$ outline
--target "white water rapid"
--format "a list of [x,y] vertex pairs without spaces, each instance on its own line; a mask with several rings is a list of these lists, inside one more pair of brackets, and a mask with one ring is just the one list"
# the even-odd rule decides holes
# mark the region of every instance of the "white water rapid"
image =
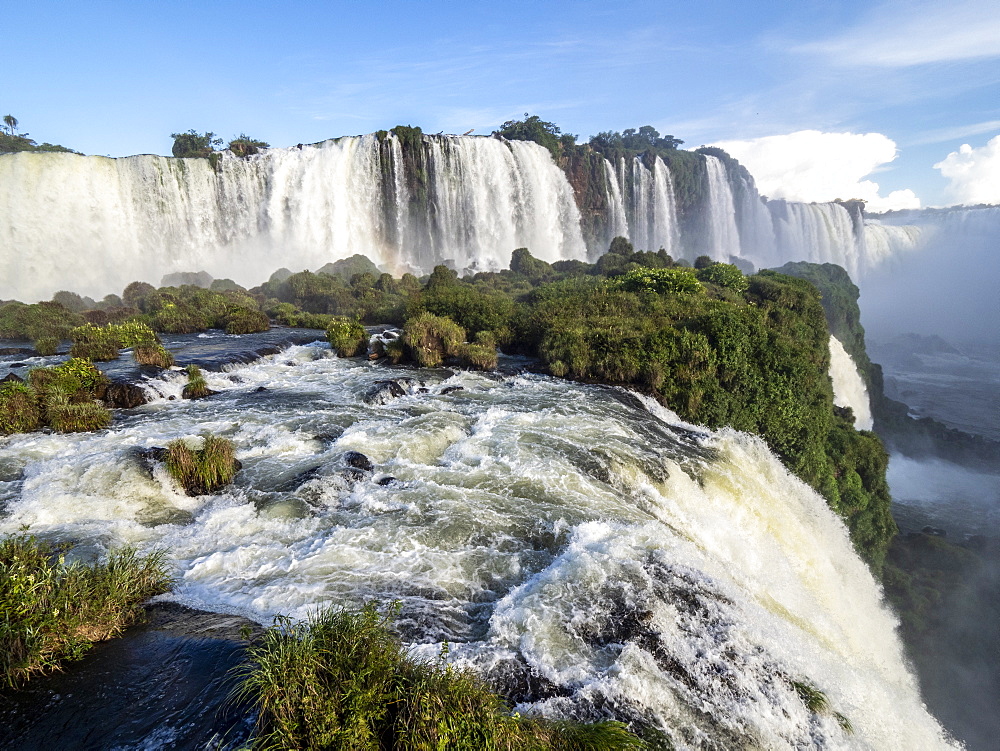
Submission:
[[[673,414],[633,393],[538,376],[395,369],[333,357],[326,344],[293,347],[257,363],[206,375],[217,396],[197,401],[166,399],[180,390],[181,374],[148,384],[157,401],[117,416],[111,429],[89,434],[29,434],[0,439],[0,533],[29,526],[35,534],[79,542],[92,551],[123,543],[166,550],[178,582],[171,597],[192,606],[242,614],[266,623],[276,612],[301,617],[321,605],[401,600],[401,632],[420,650],[436,655],[443,640],[451,642],[451,659],[480,668],[520,700],[519,711],[593,718],[609,713],[662,727],[678,749],[932,749],[952,747],[922,704],[879,587],[852,548],[843,525],[819,496],[788,473],[760,440],[729,430],[711,432],[681,423]],[[205,433],[229,437],[244,467],[233,486],[218,496],[189,497],[178,491],[159,466],[148,472],[134,450]],[[793,684],[812,684],[854,727],[847,733],[831,713],[808,711]],[[393,400],[365,398],[387,378],[401,379],[407,393]],[[371,475],[346,472],[345,451],[362,451],[376,466]]]
[[841,407],[850,407],[854,414],[854,426],[859,430],[872,430],[873,424],[869,394],[865,383],[854,361],[844,348],[842,343],[832,335],[829,339],[830,363],[830,376],[833,384],[834,404]]

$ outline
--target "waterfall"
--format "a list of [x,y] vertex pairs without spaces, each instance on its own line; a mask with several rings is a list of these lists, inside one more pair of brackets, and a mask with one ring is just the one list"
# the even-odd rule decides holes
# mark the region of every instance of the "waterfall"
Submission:
[[739,229],[741,255],[751,261],[759,268],[777,265],[784,263],[778,258],[773,219],[765,203],[760,197],[753,179],[746,179],[742,174],[737,177],[741,184],[740,199],[736,206]]
[[864,381],[854,361],[837,338],[831,336],[829,340],[830,362],[830,375],[833,385],[835,406],[850,407],[854,414],[854,426],[859,430],[872,430],[873,424],[869,395]]
[[135,279],[157,283],[165,272],[201,270],[248,285],[258,284],[277,268],[312,269],[356,253],[364,254],[388,271],[426,273],[437,263],[450,262],[460,271],[505,268],[515,247],[528,247],[536,257],[549,261],[586,257],[579,212],[569,183],[546,149],[529,142],[509,142],[492,138],[423,136],[422,148],[427,152],[427,195],[411,195],[407,185],[421,177],[407,174],[401,143],[390,134],[386,145],[375,136],[347,137],[300,148],[270,149],[244,160],[225,153],[214,171],[208,160],[139,156],[115,159],[64,154],[21,153],[0,157],[0,298],[45,299],[61,288],[96,297],[118,291]]
[[[474,667],[520,697],[518,711],[594,719],[604,711],[660,726],[676,748],[947,748],[941,729],[924,708],[878,584],[852,548],[845,526],[818,494],[790,475],[760,439],[727,429],[713,432],[683,423],[653,401],[621,390],[532,375],[512,376],[399,368],[391,376],[422,385],[386,404],[367,404],[363,398],[388,372],[361,361],[334,358],[325,343],[297,347],[226,372],[206,372],[209,386],[223,395],[210,403],[167,398],[183,385],[181,372],[148,381],[158,400],[97,433],[15,435],[0,442],[0,465],[14,481],[0,483],[0,534],[27,526],[46,539],[75,541],[89,551],[126,543],[165,551],[177,582],[170,598],[191,606],[242,614],[267,624],[277,612],[300,618],[323,604],[358,605],[371,599],[401,602],[400,629],[415,649],[434,658],[447,640],[452,661]],[[232,438],[243,467],[235,484],[217,496],[188,497],[161,469],[146,470],[134,449],[207,432]],[[346,451],[363,451],[376,468],[361,479],[342,473]],[[810,712],[794,683],[813,685],[828,696],[831,712]],[[831,711],[841,712],[853,725],[853,735],[843,730]]]
[[861,264],[861,241],[855,234],[855,225],[850,213],[842,205],[834,203],[806,204],[777,200],[767,203],[773,215],[779,259],[838,264],[847,270],[853,279],[857,279]]
[[619,236],[629,237],[629,228],[625,210],[625,206],[622,191],[622,184],[610,162],[606,159],[603,160],[605,172],[606,186],[606,199],[609,210],[606,235],[606,247],[612,239]]
[[706,166],[708,175],[710,246],[709,255],[715,260],[727,262],[733,257],[740,257],[740,236],[736,221],[736,214],[734,202],[725,167],[717,157],[705,154]]
[[679,250],[679,232],[676,209],[676,205],[672,181],[669,170],[661,158],[657,156],[654,162],[653,175],[654,196],[653,215],[653,230],[652,241],[649,246],[648,250],[658,250],[663,247],[670,255]]

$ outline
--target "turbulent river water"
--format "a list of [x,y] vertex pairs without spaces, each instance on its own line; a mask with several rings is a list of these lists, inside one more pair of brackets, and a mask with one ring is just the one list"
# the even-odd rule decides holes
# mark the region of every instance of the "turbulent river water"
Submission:
[[[291,347],[258,361],[207,375],[216,396],[196,401],[180,400],[181,373],[146,381],[152,403],[118,415],[109,430],[86,434],[29,434],[0,439],[0,534],[28,525],[38,535],[76,541],[81,557],[124,543],[167,551],[178,583],[167,600],[268,623],[276,613],[302,619],[321,605],[400,601],[403,638],[430,658],[448,641],[452,661],[480,669],[524,710],[586,718],[613,716],[664,727],[678,748],[939,748],[953,745],[922,704],[879,587],[851,547],[845,529],[820,497],[788,473],[758,439],[730,430],[711,431],[685,424],[654,402],[628,392],[529,374],[497,374],[392,368],[336,357],[319,342]],[[136,450],[208,433],[233,439],[243,468],[233,486],[218,496],[186,497],[160,468],[145,466]],[[792,682],[815,685],[854,727],[846,733],[831,714],[809,712]],[[350,450],[370,458],[372,471],[347,466]],[[405,391],[394,397],[384,382],[392,379]]]

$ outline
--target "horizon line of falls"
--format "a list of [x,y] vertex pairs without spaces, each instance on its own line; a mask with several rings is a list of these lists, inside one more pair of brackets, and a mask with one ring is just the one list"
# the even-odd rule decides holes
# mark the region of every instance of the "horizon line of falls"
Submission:
[[436,264],[449,262],[462,273],[507,268],[513,249],[528,246],[535,256],[549,262],[588,256],[571,186],[546,149],[532,142],[424,135],[415,152],[405,156],[399,140],[391,133],[383,141],[374,135],[341,138],[299,148],[268,149],[246,160],[224,153],[215,171],[206,159],[180,159],[143,155],[116,159],[68,154],[19,154],[0,156],[0,298],[47,299],[59,288],[93,296],[119,291],[132,280],[157,281],[168,272],[202,270],[252,286],[266,280],[277,268],[314,269],[357,253],[365,255],[390,273],[429,273]]
[[360,253],[391,273],[429,273],[438,263],[448,263],[462,273],[507,268],[513,249],[526,247],[541,260],[593,259],[605,251],[613,236],[627,236],[637,249],[659,250],[690,261],[703,252],[720,261],[743,259],[762,269],[794,260],[840,263],[856,280],[921,242],[921,227],[863,218],[837,203],[809,204],[761,199],[751,177],[727,174],[725,163],[713,156],[704,156],[705,197],[681,213],[669,168],[662,158],[603,161],[604,209],[587,219],[593,236],[586,241],[573,184],[546,149],[534,143],[486,137],[426,136],[404,145],[393,133],[336,139],[300,148],[268,149],[246,160],[223,153],[216,171],[206,159],[177,159],[146,155],[114,159],[70,154],[16,154],[0,156],[0,298],[47,299],[60,288],[96,297],[119,291],[132,280],[158,282],[165,273],[203,270],[253,287],[282,265],[296,272]]
[[[77,557],[125,544],[167,551],[177,583],[168,600],[269,623],[278,612],[299,619],[320,606],[400,601],[400,634],[420,653],[434,658],[447,640],[450,660],[479,670],[514,702],[518,711],[589,720],[609,717],[660,727],[678,749],[794,748],[933,749],[951,746],[937,722],[925,711],[880,587],[852,547],[844,525],[820,496],[788,473],[762,441],[747,434],[689,426],[650,399],[619,389],[544,377],[398,368],[391,373],[406,393],[387,398],[384,367],[334,356],[323,341],[205,376],[218,395],[202,401],[176,399],[185,379],[177,372],[144,382],[155,401],[116,418],[110,429],[91,433],[14,435],[0,442],[0,534],[29,528],[41,537],[78,542]],[[173,484],[161,464],[147,465],[136,450],[205,433],[232,439],[243,467],[234,484],[217,496],[188,497]],[[810,711],[796,684],[825,692],[831,711]],[[371,474],[347,467],[346,452],[361,451],[375,464]],[[855,729],[848,733],[832,712],[841,713]]]

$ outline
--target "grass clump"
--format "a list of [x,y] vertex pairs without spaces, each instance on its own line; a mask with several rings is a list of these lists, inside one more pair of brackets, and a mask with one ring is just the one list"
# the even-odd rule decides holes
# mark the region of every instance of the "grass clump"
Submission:
[[270,330],[270,320],[266,314],[258,310],[252,310],[244,308],[237,308],[227,317],[225,329],[227,334],[233,334],[238,335],[263,332]]
[[368,336],[364,327],[357,319],[353,320],[340,316],[331,319],[326,329],[327,338],[331,346],[337,353],[339,357],[351,357],[366,354]]
[[80,658],[94,642],[117,636],[141,615],[140,603],[152,596],[167,591],[170,585],[162,552],[140,557],[132,547],[110,552],[105,562],[90,566],[79,563],[67,564],[61,549],[26,534],[18,534],[0,540],[0,682],[9,687],[18,686],[34,675],[59,668],[61,661]]
[[239,463],[236,459],[233,443],[227,439],[215,436],[206,435],[201,449],[193,449],[183,440],[175,440],[167,445],[166,465],[168,472],[184,489],[187,495],[195,496],[213,493],[231,482],[239,468]]
[[461,356],[466,336],[465,330],[448,317],[438,316],[428,312],[423,312],[407,321],[404,327],[403,341],[413,359],[422,367],[435,367],[441,365],[445,357]]
[[72,329],[69,334],[73,342],[70,354],[74,357],[85,358],[94,361],[110,361],[118,358],[120,349],[159,343],[157,335],[148,325],[138,321],[126,321],[121,323],[113,323],[102,326],[95,326],[89,323]]
[[96,400],[81,398],[59,389],[50,389],[44,400],[46,420],[53,429],[59,432],[86,432],[107,428],[111,421],[111,415],[108,409]]
[[216,392],[208,388],[207,383],[199,367],[193,364],[187,366],[188,383],[183,387],[182,394],[182,398],[187,399],[196,399],[208,396]]
[[174,359],[171,353],[159,342],[137,344],[133,349],[133,357],[136,363],[143,366],[153,366],[161,368],[168,368],[174,365]]
[[23,383],[15,382],[0,383],[0,434],[5,435],[16,433],[28,432],[38,429],[42,423],[42,414],[36,393],[31,387]]
[[427,662],[411,658],[390,628],[394,611],[381,615],[372,603],[360,610],[328,609],[320,612],[303,625],[281,619],[247,650],[252,666],[247,668],[237,695],[259,706],[258,731],[252,747],[259,749],[312,749],[390,751],[464,749],[491,750],[558,749],[583,751],[587,749],[641,749],[646,745],[619,723],[606,722],[589,725],[512,715],[502,699],[472,672],[448,666],[443,659]]
[[[110,424],[111,414],[99,401],[105,394],[110,380],[87,359],[72,358],[59,365],[48,368],[35,368],[29,372],[28,382],[42,408],[42,422],[60,432],[81,432],[102,429]],[[28,408],[27,402],[22,399],[21,404]]]
[[792,681],[791,685],[809,711],[816,714],[830,714],[845,732],[853,734],[853,726],[847,717],[838,712],[832,711],[827,697],[825,693],[811,684],[801,681]]

